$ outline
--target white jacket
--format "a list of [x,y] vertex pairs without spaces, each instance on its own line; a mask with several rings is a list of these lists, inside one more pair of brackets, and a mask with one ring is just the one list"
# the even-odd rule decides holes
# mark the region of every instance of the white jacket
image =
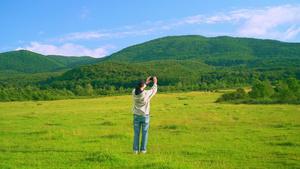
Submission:
[[157,90],[157,84],[153,84],[151,90],[145,90],[141,93],[137,95],[135,95],[135,89],[133,89],[132,94],[133,99],[134,103],[132,110],[133,113],[137,115],[145,116],[150,114],[150,99],[156,94]]

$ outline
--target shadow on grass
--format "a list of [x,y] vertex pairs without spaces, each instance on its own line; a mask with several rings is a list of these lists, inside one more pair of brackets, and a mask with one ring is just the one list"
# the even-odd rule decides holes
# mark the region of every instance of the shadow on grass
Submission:
[[85,158],[85,161],[89,162],[93,162],[107,164],[111,166],[120,166],[120,164],[122,164],[126,163],[127,159],[126,158],[122,158],[115,154],[109,153],[110,152],[105,152],[99,151],[101,152],[96,152],[89,155],[87,156],[89,157]]
[[189,132],[189,127],[187,125],[179,124],[166,124],[158,126],[158,128],[156,129],[161,130],[169,130],[170,133],[171,131],[171,133],[180,135],[181,133],[185,133]]
[[44,150],[8,150],[0,149],[1,154],[2,152],[5,153],[46,153],[50,152],[63,153],[76,153],[80,152],[82,153],[87,151],[71,150],[52,150],[48,149]]
[[283,146],[294,147],[299,146],[299,144],[291,142],[270,142],[269,144],[273,146]]
[[132,138],[127,135],[123,134],[108,134],[110,135],[101,136],[101,138],[114,139],[127,139]]
[[115,126],[116,124],[110,121],[106,121],[104,122],[99,125],[106,126]]
[[49,132],[47,131],[39,131],[35,132],[24,133],[22,134],[29,135],[41,135],[46,134]]
[[183,167],[177,164],[165,163],[160,162],[158,163],[150,163],[142,165],[132,167],[130,167],[135,169],[144,168],[159,169],[182,169],[187,167]]
[[182,130],[187,130],[190,128],[188,126],[179,124],[167,124],[159,126],[160,129],[175,130],[181,129]]
[[111,154],[104,152],[98,152],[94,153],[88,156],[90,157],[86,158],[86,161],[97,162],[107,162],[107,161],[111,162],[115,162],[120,160],[120,158],[113,154]]

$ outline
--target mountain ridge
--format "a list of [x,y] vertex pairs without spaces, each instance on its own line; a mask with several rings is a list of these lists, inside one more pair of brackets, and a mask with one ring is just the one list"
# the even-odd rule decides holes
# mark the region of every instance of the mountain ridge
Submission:
[[[210,65],[219,66],[223,66],[225,64],[229,66],[246,63],[249,61],[258,62],[262,60],[275,59],[288,60],[292,58],[299,63],[300,49],[300,43],[290,43],[271,40],[266,40],[250,38],[236,38],[224,36],[209,38],[196,35],[187,35],[185,36],[172,36],[164,37],[153,40],[132,46],[119,51],[105,58],[105,60],[127,62],[131,63],[144,62],[154,60],[164,60],[173,59],[180,60],[195,59]],[[252,67],[249,64],[248,67]]]
[[4,77],[7,76],[12,76],[9,74],[15,75],[43,73],[49,72],[53,72],[58,71],[64,69],[68,69],[83,65],[97,63],[103,59],[99,59],[90,57],[70,57],[55,55],[43,55],[33,52],[25,50],[21,50],[19,51],[15,51],[0,53],[0,76]]
[[[163,37],[128,47],[110,55],[102,58],[82,57],[70,57],[54,55],[43,55],[29,51],[22,50],[0,53],[0,77],[10,77],[14,75],[22,75],[40,73],[53,72],[65,69],[69,69],[85,65],[109,61],[117,61],[129,63],[143,63],[151,61],[173,60],[192,60],[204,64],[220,69],[228,68],[238,70],[253,68],[261,68],[282,66],[297,67],[300,63],[300,43],[290,43],[273,40],[248,38],[238,38],[226,36],[212,37],[206,37],[198,35],[185,35],[183,36],[171,36]],[[192,64],[197,68],[196,62]]]

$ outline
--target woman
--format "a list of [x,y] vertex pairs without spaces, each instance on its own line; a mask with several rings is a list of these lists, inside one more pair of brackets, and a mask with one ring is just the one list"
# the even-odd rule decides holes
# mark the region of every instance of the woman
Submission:
[[[146,149],[148,134],[149,125],[150,119],[150,99],[156,94],[157,90],[157,78],[155,77],[148,77],[146,83],[143,79],[139,79],[137,83],[136,88],[132,91],[132,95],[134,103],[132,110],[134,114],[133,125],[134,123],[134,128],[135,136],[134,134],[133,152],[134,154],[138,154],[139,150],[139,142],[140,130],[142,126],[142,134],[141,145],[140,150],[142,154],[145,154],[147,150]],[[152,90],[144,90],[146,87],[152,80],[154,83],[151,89]]]

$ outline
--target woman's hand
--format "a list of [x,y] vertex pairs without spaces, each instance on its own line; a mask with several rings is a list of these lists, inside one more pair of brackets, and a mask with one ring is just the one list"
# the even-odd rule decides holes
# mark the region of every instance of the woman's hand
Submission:
[[157,84],[157,78],[155,77],[153,77],[153,80],[154,84]]
[[[150,77],[147,78],[146,83],[147,84],[148,84],[152,81],[155,83],[153,84],[157,84],[157,78],[155,77],[150,76]],[[152,77],[153,80],[150,80],[151,78]]]
[[153,80],[150,80],[151,76],[147,78],[146,83],[147,84],[148,84]]

